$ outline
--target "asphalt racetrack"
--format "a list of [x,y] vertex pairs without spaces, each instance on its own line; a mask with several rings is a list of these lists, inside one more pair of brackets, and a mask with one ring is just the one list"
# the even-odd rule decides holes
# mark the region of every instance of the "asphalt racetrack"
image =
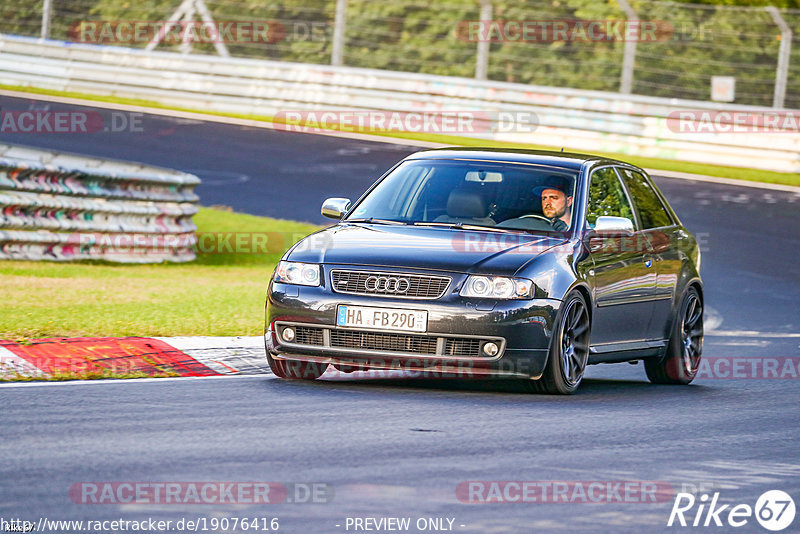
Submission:
[[[102,520],[278,518],[281,533],[361,532],[355,519],[410,518],[408,532],[445,531],[484,533],[551,532],[767,532],[752,516],[741,528],[705,526],[667,527],[675,494],[642,503],[635,496],[604,502],[464,503],[463,484],[477,481],[490,488],[491,482],[530,481],[543,484],[634,481],[670,486],[674,492],[697,490],[698,503],[685,516],[693,521],[701,495],[719,493],[718,505],[754,504],[767,489],[788,492],[800,508],[800,454],[798,410],[800,377],[734,379],[708,375],[687,387],[652,386],[647,381],[642,365],[615,364],[590,367],[577,396],[555,397],[524,394],[513,383],[338,376],[313,383],[284,382],[269,376],[0,386],[0,517],[28,520]],[[323,223],[318,206],[328,196],[356,196],[393,163],[417,148],[143,115],[140,131],[99,134],[1,134],[0,141],[149,163],[194,172],[205,181],[197,190],[204,205],[229,205],[242,212]],[[659,178],[655,181],[703,247],[702,271],[707,305],[705,359],[775,358],[796,362],[800,354],[800,269],[798,262],[800,194]],[[74,484],[104,482],[279,482],[292,490],[281,504],[81,504],[68,492]],[[0,98],[2,111],[49,105],[23,99]],[[322,492],[309,504],[304,485],[318,484]],[[800,532],[800,518],[783,532]],[[725,523],[730,507],[718,517]]]

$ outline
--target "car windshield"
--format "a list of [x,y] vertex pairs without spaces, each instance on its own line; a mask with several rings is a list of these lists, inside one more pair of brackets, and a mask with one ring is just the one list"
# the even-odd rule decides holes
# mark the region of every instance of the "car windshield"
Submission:
[[367,220],[372,222],[470,227],[474,226],[533,231],[564,231],[572,226],[572,203],[577,173],[558,167],[477,161],[447,160],[416,160],[403,163],[382,180],[351,212],[346,220],[353,222]]

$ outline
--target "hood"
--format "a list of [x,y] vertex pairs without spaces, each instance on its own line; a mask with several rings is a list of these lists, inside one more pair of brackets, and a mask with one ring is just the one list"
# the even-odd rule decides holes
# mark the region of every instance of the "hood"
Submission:
[[346,265],[360,265],[393,268],[401,267],[468,273],[482,273],[502,275],[513,275],[529,261],[557,245],[567,242],[562,236],[557,237],[513,232],[499,232],[466,230],[444,227],[424,227],[349,223],[343,223],[307,237],[295,245],[284,259],[292,261]]

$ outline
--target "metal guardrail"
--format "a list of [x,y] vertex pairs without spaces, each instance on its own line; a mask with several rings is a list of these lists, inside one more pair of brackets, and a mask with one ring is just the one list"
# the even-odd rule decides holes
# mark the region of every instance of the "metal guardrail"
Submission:
[[0,144],[0,259],[49,260],[103,260],[128,263],[175,262],[192,261],[195,257],[196,229],[191,217],[197,212],[196,202],[198,198],[192,191],[200,181],[195,175],[135,164],[45,151],[25,147]]
[[717,112],[772,113],[772,109],[755,107],[527,85],[367,69],[147,51],[0,35],[0,75],[7,84],[143,99],[180,107],[267,117],[291,110],[375,110],[409,112],[471,111],[476,112],[533,112],[539,126],[505,131],[495,122],[485,132],[457,135],[566,148],[572,151],[605,152],[787,172],[800,172],[800,134],[796,131],[762,132],[713,131],[700,133],[677,132],[671,125],[676,112],[708,112],[712,118]]

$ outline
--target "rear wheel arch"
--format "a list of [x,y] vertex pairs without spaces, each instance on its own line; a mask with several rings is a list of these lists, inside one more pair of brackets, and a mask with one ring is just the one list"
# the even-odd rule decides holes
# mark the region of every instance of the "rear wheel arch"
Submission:
[[694,287],[697,291],[701,302],[705,307],[704,296],[702,285],[699,281],[700,280],[693,280],[687,285],[687,289],[690,287]]
[[703,325],[704,305],[701,291],[699,285],[688,284],[681,295],[679,304],[671,325],[668,344],[662,356],[645,359],[645,368],[649,381],[658,384],[688,384],[693,381],[697,373],[702,355],[704,331]]
[[680,291],[676,291],[673,300],[673,310],[674,312],[668,322],[668,328],[667,332],[671,332],[674,326],[675,321],[679,319],[680,307],[686,292],[693,288],[698,292],[700,303],[705,311],[705,303],[702,284],[699,278],[694,277],[685,284]]

